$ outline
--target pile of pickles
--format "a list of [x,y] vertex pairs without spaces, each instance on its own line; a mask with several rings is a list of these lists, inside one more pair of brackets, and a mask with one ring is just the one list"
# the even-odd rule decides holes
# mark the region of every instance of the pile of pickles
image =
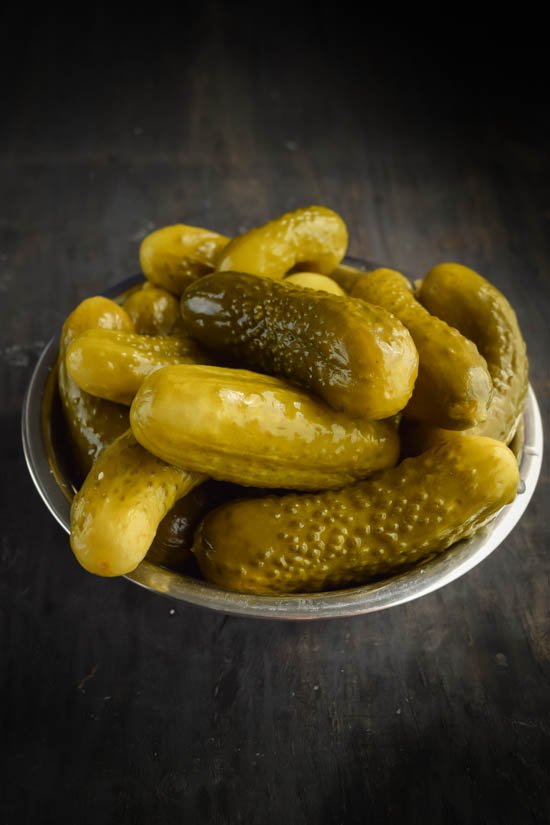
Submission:
[[71,548],[86,571],[105,576],[126,575],[144,559],[184,572],[190,570],[221,587],[249,593],[316,592],[357,585],[392,575],[438,553],[480,529],[516,496],[519,480],[517,459],[508,446],[520,421],[528,385],[527,351],[514,312],[505,297],[478,273],[457,263],[439,263],[413,286],[400,272],[383,268],[365,272],[343,264],[349,237],[343,218],[328,208],[314,206],[296,210],[232,239],[204,229],[182,225],[163,227],[145,238],[139,252],[145,281],[115,302],[100,296],[86,299],[67,318],[61,334],[57,382],[69,439],[84,480],[71,507]]

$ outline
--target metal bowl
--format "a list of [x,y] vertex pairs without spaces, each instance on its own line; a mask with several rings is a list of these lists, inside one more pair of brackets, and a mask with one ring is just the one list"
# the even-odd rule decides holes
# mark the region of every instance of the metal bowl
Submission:
[[[363,586],[321,593],[276,596],[244,594],[223,589],[199,579],[183,575],[145,560],[125,578],[147,589],[186,602],[230,614],[262,618],[307,620],[349,616],[385,609],[420,597],[446,585],[466,573],[488,556],[501,544],[520,519],[534,492],[542,464],[543,432],[539,408],[533,391],[530,386],[523,417],[523,437],[516,440],[515,449],[520,461],[520,487],[515,501],[502,509],[490,523],[471,538],[460,541],[445,552],[395,576]],[[58,334],[45,347],[34,369],[23,404],[22,417],[22,439],[27,466],[36,487],[49,510],[65,530],[69,532],[70,503],[74,490],[60,437],[46,427],[55,408],[55,383],[53,375],[58,349]],[[111,296],[120,295],[141,280],[141,276],[134,276],[104,293]]]

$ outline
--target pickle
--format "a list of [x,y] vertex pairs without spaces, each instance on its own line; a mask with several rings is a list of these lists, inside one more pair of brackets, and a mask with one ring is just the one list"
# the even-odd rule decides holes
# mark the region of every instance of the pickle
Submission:
[[519,478],[517,462],[512,452],[500,442],[482,437],[450,433],[448,439],[416,458],[410,458],[364,482],[359,482],[342,490],[310,495],[294,494],[226,504],[209,514],[196,533],[194,549],[201,571],[207,580],[225,588],[254,593],[311,592],[362,584],[372,579],[390,575],[434,554],[440,553],[457,541],[472,534],[515,497]]
[[125,331],[129,332],[133,331],[133,324],[128,314],[115,302],[101,296],[96,296],[83,300],[64,322],[60,340],[60,349],[57,368],[58,385],[64,416],[67,423],[70,441],[80,471],[85,476],[103,448],[128,429],[129,425],[128,409],[119,405],[93,396],[81,390],[67,372],[65,364],[66,351],[72,342],[85,331],[94,328],[99,328]]
[[144,558],[152,542],[159,524],[177,500],[185,495],[195,486],[205,480],[204,476],[173,467],[151,455],[138,444],[131,432],[127,431],[103,450],[73,501],[70,518],[71,546],[80,564],[88,571],[103,576],[123,575],[133,570]]
[[381,268],[373,271],[357,281],[351,292],[352,296],[383,307],[396,316],[407,328],[411,334],[419,354],[419,366],[417,379],[412,397],[404,412],[404,416],[428,422],[449,429],[465,429],[485,420],[492,391],[492,384],[485,360],[472,342],[442,320],[430,314],[414,297],[411,284],[402,274],[390,269]]
[[528,362],[525,343],[520,330],[515,312],[503,294],[475,271],[459,264],[444,263],[434,267],[425,277],[418,291],[418,298],[428,311],[441,318],[475,343],[486,361],[493,385],[493,392],[486,421],[467,432],[474,434],[485,435],[509,443],[515,433],[523,408],[528,388]]
[[281,375],[321,396],[334,409],[371,419],[388,418],[402,409],[410,399],[418,367],[418,355],[410,334],[402,324],[385,310],[359,300],[291,286],[269,279],[241,273],[231,272],[208,275],[188,288],[180,301],[185,332],[209,349],[234,356],[246,367]]
[[229,242],[229,238],[209,230],[182,224],[177,224],[159,229],[151,233],[141,243],[139,256],[143,273],[151,283],[164,288],[179,296],[185,288],[196,279],[213,270],[221,252]]
[[327,276],[318,273],[306,272],[298,272],[288,276],[284,280],[284,284],[292,284],[306,288],[313,289],[337,295],[344,296],[345,292],[336,282]]
[[149,336],[104,329],[91,329],[79,336],[68,348],[65,361],[68,373],[81,389],[92,395],[122,404],[129,405],[147,375],[164,366],[181,363],[199,363],[209,360],[200,350],[195,342],[184,336]]
[[127,312],[115,302],[102,296],[95,296],[83,300],[71,313],[64,322],[61,335],[60,347],[65,352],[74,340],[88,330],[98,328],[128,332],[134,332],[133,323]]
[[255,228],[233,239],[221,253],[217,266],[217,270],[245,272],[279,280],[298,263],[305,270],[328,274],[340,263],[346,252],[348,237],[346,225],[338,214],[322,206],[311,206],[286,213],[261,227]]
[[166,290],[155,286],[148,281],[143,286],[134,291],[124,300],[123,307],[132,319],[136,333],[148,335],[168,335],[174,330],[180,318],[179,305],[176,297]]
[[64,364],[60,361],[58,365],[58,385],[64,417],[67,424],[71,449],[82,477],[86,475],[103,448],[129,428],[129,411],[127,407],[93,396],[81,390],[75,382],[68,376]]
[[329,277],[337,283],[346,293],[350,293],[358,281],[366,275],[365,271],[346,264],[341,264],[329,273]]
[[[249,490],[236,485],[208,480],[195,487],[175,503],[173,507],[160,523],[146,557],[153,564],[160,565],[179,572],[189,573],[200,572],[192,569],[196,562],[191,551],[195,530],[208,512],[227,501],[250,494]],[[265,494],[265,490],[253,490],[254,495]]]
[[336,413],[320,400],[282,380],[246,371],[207,366],[180,365],[159,370],[145,380],[131,407],[131,425],[135,436],[145,449],[172,464],[207,474],[213,478],[235,482],[247,486],[319,489],[338,487],[395,463],[400,448],[394,422],[357,420],[341,413]]
[[177,501],[160,523],[146,555],[147,561],[173,570],[184,571],[192,555],[191,551],[194,531],[208,510],[208,498],[204,490],[205,484],[200,484]]

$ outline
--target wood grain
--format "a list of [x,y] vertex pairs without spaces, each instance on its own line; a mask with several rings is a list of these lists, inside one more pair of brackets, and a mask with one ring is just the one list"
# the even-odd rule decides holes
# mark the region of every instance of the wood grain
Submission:
[[183,25],[128,29],[99,14],[77,30],[52,22],[28,26],[15,42],[0,142],[0,335],[1,541],[0,554],[0,730],[3,769],[0,790],[2,822],[294,823],[542,823],[550,820],[550,670],[548,461],[534,499],[519,526],[496,553],[464,578],[419,601],[372,616],[310,624],[274,623],[225,617],[154,596],[127,582],[95,579],[76,566],[65,536],[48,514],[28,478],[20,446],[19,417],[23,394],[39,350],[77,301],[136,271],[138,242],[153,228],[181,220],[230,234],[296,206],[319,202],[339,210],[351,228],[350,252],[420,276],[438,260],[456,260],[478,269],[503,290],[515,306],[529,346],[532,380],[548,427],[550,408],[548,371],[550,284],[550,158],[540,126],[547,116],[531,97],[473,82],[422,46],[411,47],[404,28],[390,50],[377,29],[367,46],[349,24],[334,26],[324,5],[312,25],[303,17],[291,25],[271,10],[265,27],[259,9],[241,26],[223,3],[206,3]]

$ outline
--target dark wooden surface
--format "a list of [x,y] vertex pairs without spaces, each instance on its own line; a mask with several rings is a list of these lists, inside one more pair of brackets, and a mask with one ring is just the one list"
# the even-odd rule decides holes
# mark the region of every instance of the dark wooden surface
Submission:
[[327,823],[547,823],[550,818],[550,674],[548,462],[526,516],[500,549],[466,577],[419,601],[377,615],[320,623],[274,623],[227,617],[160,598],[122,580],[101,580],[84,573],[73,559],[66,537],[46,511],[26,472],[19,437],[21,399],[40,349],[77,301],[136,271],[138,243],[152,228],[180,220],[230,234],[298,205],[320,202],[339,210],[349,224],[352,252],[420,276],[436,261],[457,260],[484,272],[514,303],[528,343],[532,381],[549,426],[550,172],[547,120],[536,85],[514,84],[507,50],[484,63],[475,39],[459,53],[409,38],[407,29],[358,31],[352,18],[342,20],[323,5],[299,22],[260,8],[238,23],[228,5],[208,3],[184,20],[143,23],[141,30],[98,16],[78,26],[28,24],[3,32],[10,45],[1,131],[0,270],[0,442],[1,446],[0,649],[0,822],[5,823]]

